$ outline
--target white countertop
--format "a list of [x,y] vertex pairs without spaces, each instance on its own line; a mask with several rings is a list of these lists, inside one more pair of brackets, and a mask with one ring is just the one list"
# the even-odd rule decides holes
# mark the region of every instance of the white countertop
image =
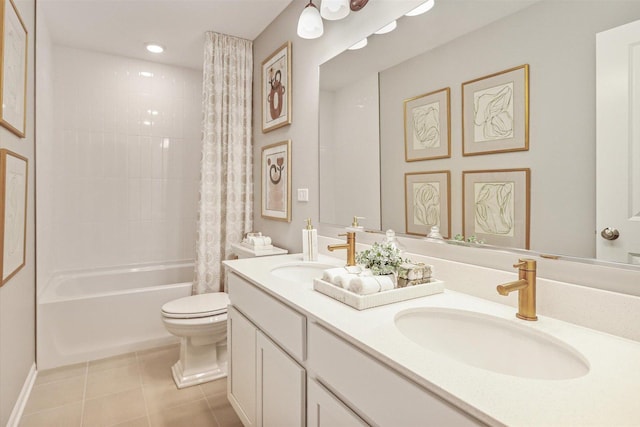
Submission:
[[[225,261],[232,271],[249,280],[268,293],[307,315],[404,375],[486,423],[493,425],[526,426],[607,426],[640,425],[640,343],[542,316],[535,322],[526,322],[515,318],[514,308],[446,289],[444,293],[359,311],[314,291],[311,283],[299,284],[274,277],[270,272],[275,266],[302,261],[301,254],[273,257]],[[447,307],[484,313],[546,333],[561,340],[582,354],[589,361],[590,371],[582,377],[566,380],[536,380],[501,374],[474,367],[425,349],[406,338],[394,325],[394,316],[402,310],[418,307]],[[319,261],[326,264],[343,265],[343,260],[321,255]]]

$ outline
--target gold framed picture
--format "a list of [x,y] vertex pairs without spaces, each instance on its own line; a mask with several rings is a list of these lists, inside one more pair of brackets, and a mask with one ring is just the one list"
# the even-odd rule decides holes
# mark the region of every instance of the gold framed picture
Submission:
[[520,66],[463,83],[462,90],[463,155],[468,156],[517,151],[525,151],[529,149],[529,64]]
[[426,236],[433,226],[438,226],[443,237],[448,239],[451,233],[450,218],[450,171],[435,171],[433,172],[414,172],[405,174],[405,215],[406,233],[415,235]]
[[1,286],[11,279],[26,263],[26,225],[28,174],[28,159],[24,157],[5,149],[0,149],[0,218],[1,236],[0,243],[3,247],[0,251],[0,263],[2,274]]
[[291,124],[291,103],[292,95],[291,79],[291,42],[287,41],[267,58],[262,63],[262,82],[261,86],[262,98],[262,132],[265,133],[281,127],[287,125]]
[[439,90],[408,99],[404,101],[405,160],[408,162],[434,159],[447,158],[451,156],[450,133],[450,87]]
[[25,138],[26,125],[27,64],[28,42],[28,33],[24,23],[13,0],[0,0],[2,4],[2,26],[1,35],[2,65],[0,69],[0,100],[2,107],[0,111],[0,124],[21,138]]
[[530,168],[521,169],[485,170],[463,171],[463,235],[468,238],[472,236],[488,244],[504,247],[525,249],[529,249],[530,211]]
[[262,217],[277,220],[291,222],[291,141],[287,140],[266,146],[262,148],[261,199],[262,208],[261,213]]

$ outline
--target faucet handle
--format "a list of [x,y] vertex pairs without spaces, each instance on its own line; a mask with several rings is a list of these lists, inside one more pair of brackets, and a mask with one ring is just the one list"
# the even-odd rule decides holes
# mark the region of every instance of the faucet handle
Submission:
[[536,270],[536,261],[532,259],[519,259],[519,262],[513,265],[514,268],[518,268],[518,269],[534,271]]
[[521,268],[526,266],[526,262],[522,260],[519,260],[521,261],[515,264],[513,264],[513,267],[516,268]]
[[345,237],[348,235],[345,233],[341,233],[343,234],[338,234],[338,237]]

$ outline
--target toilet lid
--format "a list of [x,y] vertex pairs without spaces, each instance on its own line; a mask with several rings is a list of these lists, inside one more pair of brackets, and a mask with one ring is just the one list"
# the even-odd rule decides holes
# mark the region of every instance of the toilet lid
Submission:
[[215,292],[185,297],[174,300],[167,303],[162,306],[162,312],[165,317],[174,318],[195,318],[206,317],[226,313],[229,302],[228,294],[221,292]]

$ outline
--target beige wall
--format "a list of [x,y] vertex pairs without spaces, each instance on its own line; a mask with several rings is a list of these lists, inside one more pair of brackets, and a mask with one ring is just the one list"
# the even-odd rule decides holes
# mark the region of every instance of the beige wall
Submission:
[[[297,21],[304,6],[302,2],[294,2],[283,11],[254,42],[254,159],[254,192],[255,220],[254,229],[272,237],[275,244],[286,248],[293,252],[301,252],[301,238],[300,231],[304,226],[304,220],[309,217],[317,225],[319,212],[318,181],[318,131],[319,97],[318,66],[387,23],[389,16],[399,16],[421,2],[413,0],[376,0],[369,3],[365,9],[337,22],[325,22],[325,34],[318,40],[303,40],[296,35]],[[292,41],[292,124],[265,134],[261,133],[261,62],[286,41]],[[288,139],[292,139],[292,220],[290,224],[261,218],[260,165],[261,149],[266,145]],[[295,197],[297,188],[309,188],[309,202],[296,202]]]
[[15,2],[29,33],[27,107],[26,139],[19,138],[5,129],[0,127],[0,147],[8,149],[29,159],[27,219],[26,264],[17,274],[0,289],[0,425],[6,425],[31,368],[35,361],[35,263],[34,172],[35,168],[34,149],[34,70],[35,0],[19,0]]

